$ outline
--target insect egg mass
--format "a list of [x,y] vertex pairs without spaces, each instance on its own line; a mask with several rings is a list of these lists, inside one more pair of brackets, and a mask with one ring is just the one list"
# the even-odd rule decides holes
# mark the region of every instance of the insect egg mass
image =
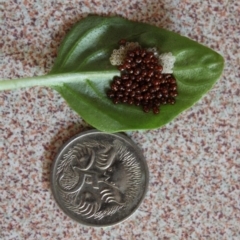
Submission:
[[114,104],[123,103],[131,105],[141,106],[144,112],[149,112],[151,109],[155,115],[160,112],[160,105],[171,104],[175,104],[175,98],[178,94],[176,80],[172,74],[172,70],[175,59],[171,53],[158,54],[157,49],[153,48],[144,49],[137,42],[127,42],[124,40],[120,40],[120,48],[114,50],[110,58],[111,65],[117,65],[120,72],[120,76],[115,76],[110,84],[110,88],[107,93],[107,96],[112,100]]

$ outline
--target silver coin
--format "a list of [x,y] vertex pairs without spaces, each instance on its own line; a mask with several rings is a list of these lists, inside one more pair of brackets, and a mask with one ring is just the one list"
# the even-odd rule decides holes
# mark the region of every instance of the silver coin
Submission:
[[138,208],[146,193],[149,178],[147,165],[142,153],[133,141],[123,134],[116,133],[114,134],[105,133],[94,130],[90,130],[76,136],[64,145],[56,157],[52,167],[51,178],[51,186],[54,197],[60,208],[71,218],[82,224],[93,226],[109,226],[120,222],[126,219]]

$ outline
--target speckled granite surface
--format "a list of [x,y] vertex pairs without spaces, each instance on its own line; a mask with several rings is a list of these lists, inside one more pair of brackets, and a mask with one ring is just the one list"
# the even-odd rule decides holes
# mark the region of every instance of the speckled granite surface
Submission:
[[153,239],[240,239],[240,132],[239,128],[240,76],[240,2],[236,0],[223,0],[201,1],[193,0],[151,1],[113,1],[41,0],[1,0],[0,6],[0,79],[46,74],[52,66],[60,42],[73,23],[90,13],[107,14],[116,14],[131,19],[146,22],[172,30],[206,45],[222,54],[226,62],[224,73],[212,90],[199,102],[163,128],[145,132],[133,132],[128,134],[144,151],[150,169],[150,184],[147,196],[137,212],[129,219],[121,224],[105,228],[95,228],[82,226],[69,219],[56,205],[50,190],[49,177],[51,163],[60,146],[71,137],[89,127],[84,121],[71,110],[57,93],[48,88],[40,87],[0,92],[0,239]]

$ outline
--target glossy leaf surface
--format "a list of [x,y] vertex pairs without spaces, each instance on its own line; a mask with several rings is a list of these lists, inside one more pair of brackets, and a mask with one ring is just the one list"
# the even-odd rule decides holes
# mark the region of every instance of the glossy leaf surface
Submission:
[[[118,17],[108,17],[90,16],[77,23],[67,35],[61,45],[59,51],[55,64],[50,74],[53,76],[66,73],[70,74],[79,73],[88,75],[85,80],[60,83],[54,83],[53,88],[57,90],[68,103],[84,120],[97,129],[108,132],[157,128],[162,126],[169,122],[180,113],[191,106],[197,101],[210,89],[220,76],[223,69],[224,62],[222,57],[217,53],[212,50],[189,39],[172,32],[146,24],[131,21]],[[178,95],[175,105],[165,105],[160,108],[160,114],[156,115],[150,113],[146,114],[138,107],[121,104],[115,106],[106,96],[106,90],[109,86],[109,82],[113,76],[119,74],[115,66],[110,65],[109,58],[113,50],[118,48],[118,43],[120,39],[125,39],[128,41],[139,42],[142,47],[156,47],[160,53],[171,52],[177,58],[174,67],[174,75],[177,81],[178,89]],[[91,74],[98,77],[91,78]]]

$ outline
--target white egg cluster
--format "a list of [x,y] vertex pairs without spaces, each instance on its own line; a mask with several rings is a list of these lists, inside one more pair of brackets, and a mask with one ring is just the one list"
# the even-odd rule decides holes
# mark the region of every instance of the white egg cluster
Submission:
[[159,62],[163,67],[162,73],[173,73],[173,69],[174,65],[176,59],[171,52],[167,53],[160,54],[158,58],[159,58]]
[[135,42],[127,42],[125,46],[121,45],[119,49],[114,49],[112,54],[110,58],[110,61],[112,65],[114,65],[118,66],[122,64],[123,64],[124,60],[126,57],[127,52],[130,50],[136,49],[135,48],[140,46],[139,43]]

